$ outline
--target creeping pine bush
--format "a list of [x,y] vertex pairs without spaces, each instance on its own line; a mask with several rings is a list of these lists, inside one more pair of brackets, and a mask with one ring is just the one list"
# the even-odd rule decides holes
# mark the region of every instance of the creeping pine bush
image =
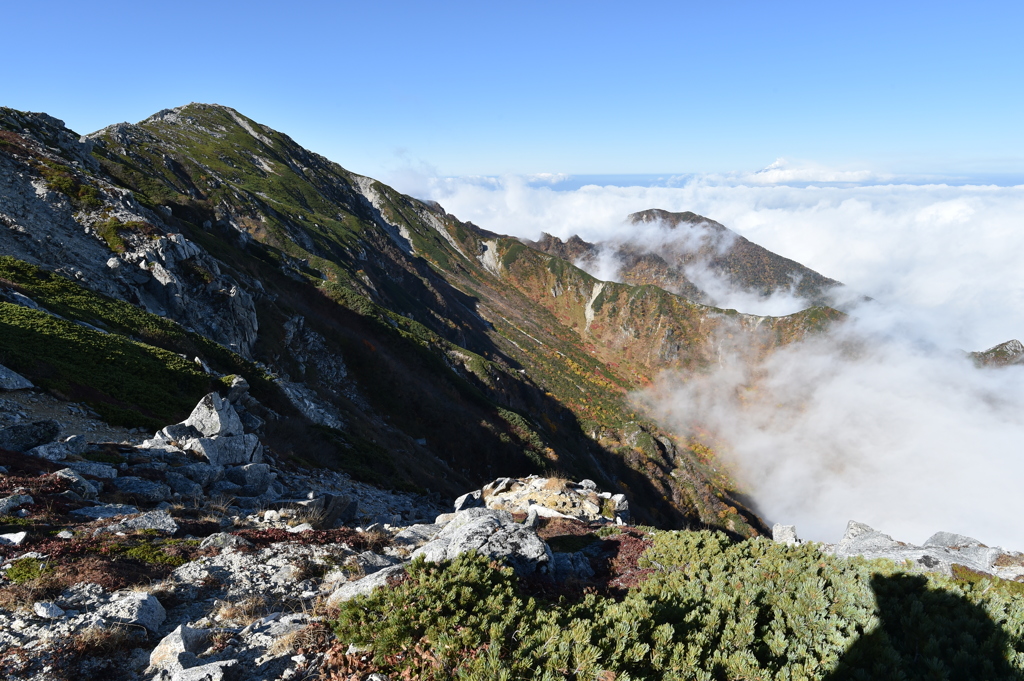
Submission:
[[544,602],[522,593],[512,570],[471,554],[438,566],[415,560],[401,584],[342,604],[335,630],[341,642],[373,646],[374,662],[382,671],[425,679],[662,679],[667,680],[784,679],[1024,679],[1024,597],[997,580],[961,582],[935,575],[913,574],[892,562],[834,559],[809,546],[787,547],[763,539],[735,543],[720,532],[661,532],[640,563],[656,571],[621,600],[590,594],[577,601]]

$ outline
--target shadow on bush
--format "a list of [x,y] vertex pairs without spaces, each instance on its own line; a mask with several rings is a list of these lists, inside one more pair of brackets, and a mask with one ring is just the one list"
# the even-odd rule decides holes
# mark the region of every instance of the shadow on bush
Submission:
[[870,580],[877,599],[877,612],[881,622],[878,628],[860,638],[851,646],[827,681],[852,681],[888,679],[942,679],[971,681],[980,680],[1023,680],[1024,676],[1012,668],[1006,658],[1007,649],[1014,643],[1017,648],[1022,642],[1012,642],[1002,628],[995,623],[984,609],[951,592],[929,589],[927,580],[923,576],[899,574],[888,576],[877,574]]

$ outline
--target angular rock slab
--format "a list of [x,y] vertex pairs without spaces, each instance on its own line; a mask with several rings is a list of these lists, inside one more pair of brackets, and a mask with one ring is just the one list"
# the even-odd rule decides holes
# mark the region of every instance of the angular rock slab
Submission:
[[189,653],[195,656],[204,651],[209,637],[209,632],[201,629],[194,629],[184,624],[179,626],[164,638],[150,654],[149,663],[152,668],[171,668],[182,667],[179,656],[182,653]]
[[260,463],[262,459],[262,447],[257,436],[253,434],[244,435],[196,438],[182,443],[183,447],[204,456],[211,465],[217,466],[242,465],[252,463]]
[[218,393],[210,393],[203,397],[183,424],[195,428],[203,437],[238,436],[243,434],[243,425],[237,413],[231,403],[221,398]]
[[30,381],[19,374],[0,364],[0,390],[10,391],[33,388],[34,386]]
[[88,448],[88,442],[83,436],[71,436],[67,440],[60,442],[55,442],[34,447],[26,452],[29,455],[52,461],[62,461],[69,456],[82,454]]
[[87,499],[95,499],[99,492],[96,485],[101,483],[95,484],[87,480],[76,471],[70,468],[64,468],[53,474],[57,477],[66,480],[70,488],[75,492]]

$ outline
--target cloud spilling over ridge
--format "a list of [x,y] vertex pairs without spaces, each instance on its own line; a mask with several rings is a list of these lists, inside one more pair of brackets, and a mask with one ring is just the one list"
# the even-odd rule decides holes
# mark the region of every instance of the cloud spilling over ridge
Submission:
[[1024,463],[1020,447],[1024,433],[1024,367],[978,370],[963,354],[923,347],[910,338],[890,335],[871,310],[864,310],[830,335],[809,339],[780,350],[758,365],[748,363],[743,348],[733,346],[711,372],[694,376],[668,372],[638,398],[656,420],[684,434],[696,427],[712,432],[725,446],[720,450],[742,486],[749,490],[767,522],[795,523],[802,538],[838,542],[849,519],[857,519],[905,541],[920,543],[937,530],[952,531],[1013,549],[1024,549],[1020,520],[1024,515],[1024,498],[1019,489]]
[[[844,283],[877,301],[854,308],[850,321],[826,337],[810,339],[777,352],[755,369],[742,360],[746,350],[735,347],[712,372],[697,377],[666,373],[641,399],[655,418],[681,432],[697,424],[714,431],[728,446],[729,459],[768,520],[796,524],[802,536],[835,542],[850,518],[868,523],[903,540],[919,542],[937,530],[953,531],[1024,550],[1024,497],[1018,490],[1024,475],[1024,367],[979,371],[962,353],[1024,336],[1024,186],[1008,187],[918,183],[879,176],[776,164],[758,173],[671,178],[659,186],[586,186],[559,192],[556,184],[518,177],[429,179],[423,187],[451,213],[491,230],[534,240],[544,231],[564,239],[576,233],[588,241],[641,239],[656,248],[655,236],[625,222],[627,214],[651,208],[701,213],[756,243]],[[730,305],[743,311],[746,302],[733,298]]]

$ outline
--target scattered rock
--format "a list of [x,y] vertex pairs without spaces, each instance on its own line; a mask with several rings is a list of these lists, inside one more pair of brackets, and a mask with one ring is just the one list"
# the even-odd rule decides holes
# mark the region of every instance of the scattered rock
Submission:
[[[576,483],[555,478],[544,478],[532,476],[526,478],[499,478],[481,489],[481,501],[487,508],[515,512],[529,513],[531,508],[535,508],[539,517],[560,517],[573,518],[585,521],[615,521],[619,519],[628,523],[629,516],[628,503],[623,495],[597,491],[596,484],[590,480]],[[465,499],[464,494],[456,503],[456,510],[459,510],[459,500]],[[470,503],[468,498],[462,504]]]

